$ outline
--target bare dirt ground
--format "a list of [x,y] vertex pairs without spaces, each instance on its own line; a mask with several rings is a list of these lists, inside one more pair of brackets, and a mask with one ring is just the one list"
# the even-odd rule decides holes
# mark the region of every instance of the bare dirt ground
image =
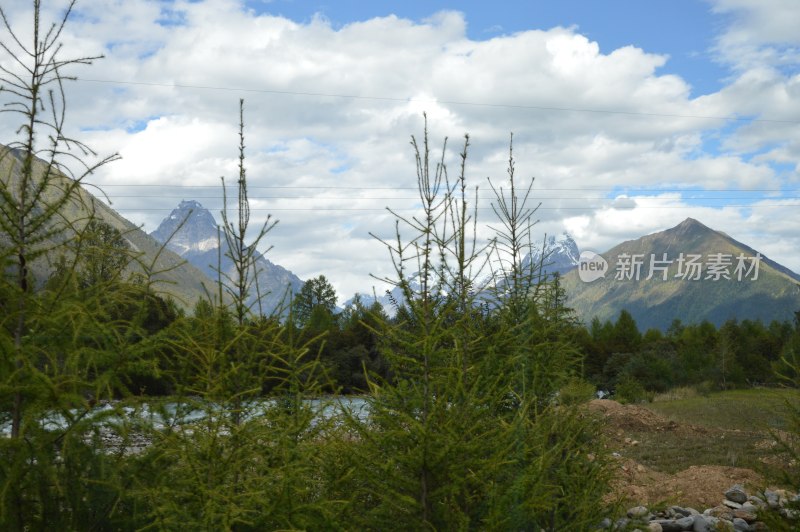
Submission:
[[[615,453],[616,477],[614,483],[616,495],[622,496],[627,502],[649,506],[660,504],[674,504],[693,507],[700,510],[717,505],[722,501],[724,492],[734,484],[742,484],[749,493],[754,494],[766,488],[782,487],[764,476],[766,469],[758,467],[749,468],[715,464],[711,465],[701,463],[704,459],[720,461],[712,452],[707,456],[694,448],[714,446],[711,450],[720,449],[719,443],[742,437],[743,432],[678,423],[642,406],[620,404],[611,400],[593,400],[588,409],[606,418],[605,430],[610,450]],[[757,447],[761,445],[764,456],[759,456],[758,463],[781,461],[771,450],[773,440],[769,433],[746,433],[753,443],[754,454],[758,454]],[[651,462],[651,468],[641,462]],[[721,450],[722,460],[726,451]],[[652,464],[663,464],[660,468]]]

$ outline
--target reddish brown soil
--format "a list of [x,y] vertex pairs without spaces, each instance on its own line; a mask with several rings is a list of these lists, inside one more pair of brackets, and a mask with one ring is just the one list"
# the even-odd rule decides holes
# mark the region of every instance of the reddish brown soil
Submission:
[[[616,474],[614,483],[615,493],[629,503],[649,505],[662,504],[674,504],[693,507],[700,510],[717,505],[722,501],[724,492],[734,484],[742,484],[749,493],[753,494],[767,486],[764,477],[752,469],[714,465],[692,465],[674,474],[667,473],[646,467],[627,456],[631,447],[640,444],[635,438],[646,434],[650,440],[658,439],[658,433],[669,433],[678,437],[690,433],[695,437],[699,434],[708,433],[709,442],[721,436],[726,430],[679,423],[667,419],[659,414],[642,406],[620,404],[610,400],[594,400],[589,405],[589,409],[606,419],[605,429],[609,448],[619,455],[614,462]],[[770,445],[769,435],[765,434],[765,445]]]

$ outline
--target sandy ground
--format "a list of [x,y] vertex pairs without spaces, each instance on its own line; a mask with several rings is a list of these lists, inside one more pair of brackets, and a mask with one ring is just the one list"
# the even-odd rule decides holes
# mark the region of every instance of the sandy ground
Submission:
[[[710,442],[725,430],[677,423],[641,406],[620,404],[611,400],[594,400],[589,405],[589,409],[606,418],[606,434],[611,450],[618,454],[615,464],[616,474],[614,485],[616,495],[620,495],[629,502],[643,505],[666,504],[675,504],[692,507],[701,510],[719,504],[723,498],[723,493],[734,484],[742,484],[749,493],[754,494],[768,486],[761,474],[750,469],[712,465],[692,465],[674,475],[648,468],[626,456],[626,448],[639,443],[631,437],[632,433],[647,433],[657,437],[658,432],[670,432],[679,436],[683,433],[708,433]],[[764,444],[769,445],[771,441],[765,440]]]

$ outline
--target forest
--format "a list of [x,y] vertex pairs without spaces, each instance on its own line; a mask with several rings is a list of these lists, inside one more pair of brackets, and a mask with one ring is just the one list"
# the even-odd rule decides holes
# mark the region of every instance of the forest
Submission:
[[[96,57],[64,59],[57,39],[70,14],[52,26],[40,26],[36,1],[32,43],[25,45],[3,15],[20,69],[2,71],[7,115],[19,118],[18,138],[2,151],[0,202],[2,245],[0,400],[5,437],[0,440],[0,525],[7,530],[207,529],[212,530],[333,529],[391,529],[401,522],[410,529],[533,528],[590,527],[605,515],[598,503],[607,489],[608,471],[600,456],[596,422],[553,400],[554,392],[574,374],[579,356],[561,332],[565,322],[557,309],[546,309],[547,286],[532,286],[533,273],[519,267],[533,220],[514,183],[513,151],[509,150],[510,191],[498,189],[496,205],[504,220],[494,247],[476,249],[465,173],[469,138],[464,139],[459,176],[451,179],[442,160],[433,160],[427,132],[412,140],[422,214],[411,219],[397,217],[397,238],[384,242],[405,301],[394,321],[359,308],[334,322],[324,306],[293,304],[288,320],[255,315],[245,302],[251,288],[253,258],[272,230],[270,219],[251,233],[245,158],[244,107],[240,106],[239,171],[233,187],[221,186],[232,207],[224,213],[222,228],[236,271],[188,315],[160,296],[154,264],[124,245],[124,237],[101,221],[81,191],[81,182],[102,164],[112,164],[117,156],[100,157],[78,140],[66,137],[65,69],[90,64]],[[484,305],[476,304],[473,281],[490,256],[501,265],[495,297]],[[367,418],[335,404],[339,381],[364,394]],[[324,352],[334,347],[346,353],[341,364]],[[411,264],[422,285],[412,289],[408,272]],[[341,334],[328,334],[332,323],[342,323]]]
[[[696,324],[684,324],[676,318],[666,333],[654,328],[641,332],[629,312],[623,310],[615,321],[600,322],[596,318],[587,326],[577,320],[566,305],[556,277],[545,285],[538,281],[537,289],[548,295],[550,312],[558,315],[561,321],[559,334],[579,355],[574,381],[619,398],[617,387],[623,382],[622,400],[645,400],[673,388],[694,387],[704,393],[723,390],[780,385],[789,368],[785,361],[800,349],[800,310],[793,323],[774,321],[767,325],[758,320],[730,320],[718,328],[707,321]],[[374,373],[386,378],[390,377],[389,366],[382,355],[378,331],[390,324],[397,325],[405,321],[407,309],[401,306],[391,318],[380,304],[374,303],[367,308],[358,298],[342,312],[337,312],[335,291],[324,275],[308,281],[293,302],[293,319],[284,325],[306,343],[318,359],[329,380],[329,392],[359,394],[368,392],[367,374]],[[151,394],[171,393],[168,382],[140,385]],[[492,329],[492,312],[481,312],[482,326]]]

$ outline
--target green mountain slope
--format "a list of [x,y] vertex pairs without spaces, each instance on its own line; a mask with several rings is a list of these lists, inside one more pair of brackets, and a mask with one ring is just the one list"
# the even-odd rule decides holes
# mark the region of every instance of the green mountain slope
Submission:
[[[621,244],[602,254],[608,265],[605,276],[590,282],[581,281],[579,268],[564,275],[563,283],[569,304],[587,324],[594,316],[603,321],[616,318],[622,308],[630,311],[642,330],[653,327],[665,330],[675,318],[689,324],[706,320],[719,325],[730,319],[792,320],[794,310],[800,310],[800,276],[723,233],[711,229],[690,217],[676,227]],[[636,263],[641,263],[637,273]]]
[[[138,259],[128,266],[129,273],[144,271],[143,265],[148,266],[155,274],[153,278],[155,291],[171,297],[181,306],[190,310],[200,298],[205,297],[206,287],[214,294],[214,284],[202,272],[162,245],[139,228],[81,187],[80,197],[66,207],[61,214],[67,222],[79,227],[85,224],[90,213],[94,212],[96,218],[119,230]],[[13,188],[19,178],[20,156],[14,151],[0,144],[0,177],[2,177],[2,186]],[[59,242],[51,242],[47,245],[54,247],[54,251],[30,266],[35,278],[40,281],[45,280],[52,270],[51,262],[64,250],[57,247]],[[43,172],[44,162],[36,160],[34,174]],[[8,237],[0,233],[0,247]],[[65,175],[60,179],[69,180]]]

